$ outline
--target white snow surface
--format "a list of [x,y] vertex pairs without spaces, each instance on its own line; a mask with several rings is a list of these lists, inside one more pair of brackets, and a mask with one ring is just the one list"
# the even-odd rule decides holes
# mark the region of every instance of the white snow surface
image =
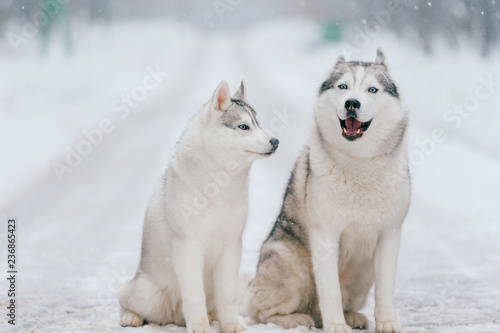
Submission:
[[[242,78],[246,80],[248,101],[256,110],[265,128],[278,111],[292,116],[273,132],[282,142],[275,156],[254,163],[250,181],[250,209],[245,232],[241,274],[250,277],[255,271],[259,250],[276,217],[293,163],[306,142],[317,90],[342,51],[339,44],[321,44],[319,26],[313,22],[296,20],[274,20],[237,32],[206,33],[179,22],[140,21],[82,28],[75,39],[75,53],[69,59],[57,53],[57,43],[49,56],[40,59],[35,38],[18,54],[3,43],[0,59],[0,157],[0,216],[3,226],[0,231],[2,267],[6,272],[6,221],[9,216],[18,218],[18,243],[17,326],[6,323],[6,278],[0,279],[0,332],[184,332],[184,327],[149,325],[138,328],[120,327],[116,291],[134,275],[139,260],[142,220],[152,187],[168,163],[171,150],[189,118],[205,104],[221,80],[226,79],[234,92]],[[384,48],[390,70],[410,111],[409,148],[412,164],[413,202],[404,226],[398,266],[395,304],[404,332],[500,332],[500,210],[500,53],[497,49],[488,60],[480,57],[476,51],[464,47],[452,50],[439,43],[432,55],[425,55],[411,42],[383,33],[347,60],[374,61],[376,47]],[[97,128],[103,118],[109,118],[114,127],[70,173],[65,173],[61,183],[53,170],[53,161],[64,163],[69,149],[75,149],[85,138],[81,131]],[[123,118],[112,110],[115,99],[134,91],[151,69],[157,67],[169,75]],[[251,332],[285,332],[276,325],[258,325],[243,317]],[[374,332],[374,302],[372,293],[363,312],[370,318],[369,332]],[[454,122],[444,117],[457,104],[466,111]],[[441,128],[447,139],[431,147],[428,139]],[[488,89],[477,87],[489,78],[497,83]],[[307,332],[311,330],[301,326],[290,332]]]

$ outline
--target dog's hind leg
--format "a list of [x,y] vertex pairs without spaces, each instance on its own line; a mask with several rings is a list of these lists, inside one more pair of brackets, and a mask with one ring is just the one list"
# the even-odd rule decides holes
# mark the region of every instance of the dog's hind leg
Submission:
[[291,313],[293,314],[281,315],[274,315],[269,317],[264,321],[267,323],[272,323],[283,327],[286,329],[291,329],[295,328],[299,326],[303,326],[312,327],[316,325],[313,319],[310,315],[303,313]]
[[143,325],[145,321],[163,324],[174,322],[177,324],[183,324],[183,318],[176,318],[174,309],[172,309],[172,298],[176,296],[169,294],[167,299],[167,291],[160,288],[155,284],[143,273],[138,273],[135,278],[128,282],[118,295],[120,306],[120,321],[123,326],[139,326]]
[[128,326],[134,327],[141,326],[144,324],[144,319],[140,316],[132,311],[128,310],[122,306],[120,306],[120,321],[121,325],[125,327]]
[[298,326],[314,326],[315,322],[311,314],[310,302],[314,297],[314,282],[310,273],[310,263],[307,259],[307,253],[305,249],[292,243],[285,243],[272,241],[264,245],[261,254],[261,259],[256,277],[250,284],[250,298],[248,306],[249,315],[255,320],[262,323],[273,323],[288,328],[294,328]]
[[135,327],[144,325],[144,318],[140,315],[129,308],[134,308],[135,311],[139,310],[136,304],[138,303],[136,292],[137,287],[138,283],[139,275],[138,275],[126,284],[119,293],[118,296],[120,307],[120,322],[122,326],[130,326]]
[[342,302],[346,324],[353,328],[362,329],[368,329],[369,325],[368,319],[362,314],[358,312],[364,307],[369,292],[373,284],[374,278],[373,266],[371,261],[364,260],[366,261],[351,261],[347,264],[345,269],[340,274],[340,282],[342,297]]

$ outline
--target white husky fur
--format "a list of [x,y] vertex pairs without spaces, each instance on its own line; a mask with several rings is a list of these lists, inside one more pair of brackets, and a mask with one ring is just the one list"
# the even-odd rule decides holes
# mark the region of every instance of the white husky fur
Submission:
[[[401,332],[393,301],[393,292],[401,229],[409,205],[410,187],[405,140],[407,112],[389,75],[382,50],[378,50],[375,63],[347,62],[340,56],[332,73],[322,85],[315,111],[315,120],[307,146],[297,161],[286,192],[281,212],[268,239],[263,244],[256,276],[250,284],[249,314],[258,322],[273,323],[289,328],[301,325],[323,327],[325,332],[334,333],[352,332],[352,328],[368,329],[368,319],[358,311],[363,307],[370,289],[375,282],[375,308],[376,332]],[[349,137],[343,125],[349,116],[363,123],[363,130],[355,128]]]
[[241,239],[247,216],[248,196],[248,173],[253,160],[271,155],[278,147],[278,140],[270,137],[260,128],[253,110],[245,101],[244,81],[235,95],[231,99],[228,85],[224,80],[216,90],[211,100],[190,122],[176,148],[175,155],[163,177],[156,187],[146,213],[143,230],[141,258],[136,275],[119,293],[121,323],[125,326],[138,326],[148,321],[161,324],[172,323],[187,326],[187,332],[203,333],[212,331],[209,318],[219,321],[223,333],[241,332],[246,328],[239,322],[236,307],[237,281],[242,249]]

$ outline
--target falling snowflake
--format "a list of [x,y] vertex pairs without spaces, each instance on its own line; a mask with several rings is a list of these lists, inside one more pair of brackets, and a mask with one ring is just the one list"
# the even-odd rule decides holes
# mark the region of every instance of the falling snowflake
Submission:
[[427,6],[432,6],[432,3],[430,2],[426,3],[429,5]]

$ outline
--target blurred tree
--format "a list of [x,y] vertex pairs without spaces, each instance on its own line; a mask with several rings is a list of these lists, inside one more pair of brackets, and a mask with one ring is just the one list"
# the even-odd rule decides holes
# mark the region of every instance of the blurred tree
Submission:
[[40,24],[41,40],[41,51],[42,55],[46,54],[49,47],[51,30],[52,30],[55,23],[60,23],[59,26],[63,34],[65,49],[67,55],[72,54],[73,50],[69,17],[66,1],[50,0],[42,0],[40,3],[40,15],[46,19]]
[[396,5],[402,9],[396,14],[390,15],[388,22],[381,24],[381,29],[392,31],[402,38],[417,38],[422,50],[430,53],[437,36],[448,42],[451,47],[457,47],[460,40],[466,40],[484,56],[488,56],[499,38],[500,20],[499,0],[374,0],[370,1],[320,0],[279,0],[271,1],[259,0],[244,2],[230,1],[233,10],[222,21],[217,15],[212,1],[194,0],[90,0],[84,1],[64,0],[0,0],[0,27],[9,25],[11,20],[21,24],[27,21],[32,22],[34,16],[55,3],[60,4],[60,12],[40,28],[43,52],[47,51],[51,35],[55,30],[62,31],[66,52],[72,52],[72,40],[70,30],[70,20],[80,20],[94,22],[109,22],[111,18],[118,20],[161,18],[186,21],[202,29],[240,29],[245,28],[260,20],[296,16],[303,16],[320,23],[322,40],[335,41],[355,35],[354,30],[364,30],[367,23],[379,22],[380,13]]
[[481,0],[481,13],[484,17],[482,21],[482,31],[481,31],[483,38],[482,51],[482,55],[486,57],[490,55],[491,50],[492,46],[496,43],[498,36],[498,21],[495,25],[495,19],[497,14],[494,5],[496,1],[488,0]]
[[342,38],[343,26],[344,25],[337,21],[328,21],[323,24],[323,40],[330,42],[340,42]]

